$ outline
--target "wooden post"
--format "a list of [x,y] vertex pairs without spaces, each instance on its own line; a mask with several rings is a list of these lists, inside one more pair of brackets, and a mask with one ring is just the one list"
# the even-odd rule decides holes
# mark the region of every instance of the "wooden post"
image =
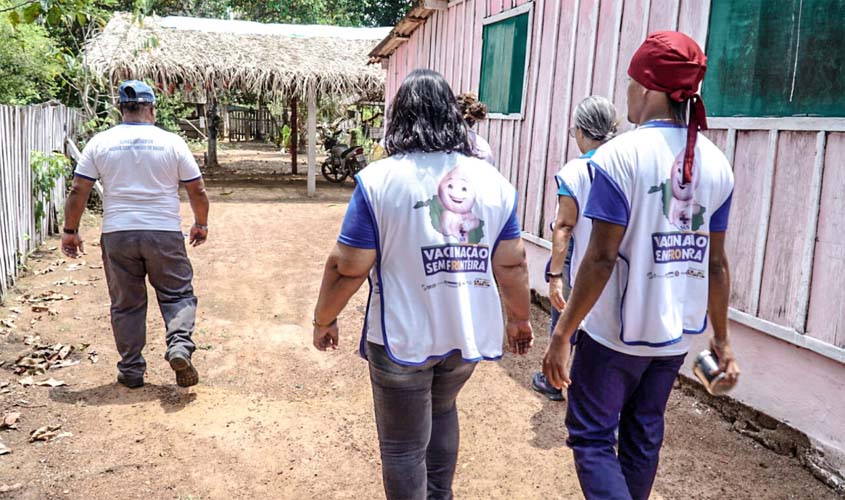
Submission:
[[316,126],[317,118],[317,101],[315,84],[312,82],[308,84],[307,93],[307,133],[308,147],[307,152],[308,162],[307,185],[307,193],[310,198],[316,195],[316,138],[317,130]]
[[219,117],[217,113],[217,104],[216,97],[211,97],[209,100],[208,113],[208,143],[207,166],[210,167],[215,167],[219,166],[217,158],[217,141],[219,121]]
[[290,126],[289,149],[291,157],[292,167],[292,175],[298,175],[297,155],[298,149],[298,129],[299,125],[298,120],[298,98],[295,96],[290,99],[291,113]]

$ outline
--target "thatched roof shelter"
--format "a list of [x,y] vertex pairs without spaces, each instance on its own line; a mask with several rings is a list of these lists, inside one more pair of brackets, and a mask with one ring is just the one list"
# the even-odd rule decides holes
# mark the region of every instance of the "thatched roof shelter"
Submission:
[[370,100],[379,99],[384,93],[385,71],[377,66],[368,65],[368,53],[391,32],[391,28],[349,28],[330,26],[267,24],[253,22],[179,17],[137,17],[117,12],[103,30],[86,45],[83,63],[91,70],[106,77],[114,85],[124,79],[149,79],[165,89],[176,87],[200,97],[208,96],[211,104],[208,149],[208,165],[216,165],[216,96],[223,92],[236,90],[268,98],[304,97],[308,107],[308,194],[314,195],[316,187],[316,128],[317,96],[351,97],[356,96]]
[[240,90],[257,95],[304,96],[312,83],[320,94],[373,96],[384,92],[385,70],[368,64],[368,53],[390,32],[390,28],[351,28],[257,23],[253,22],[179,17],[146,17],[138,19],[130,14],[116,13],[100,34],[92,39],[86,47],[84,61],[89,68],[115,82],[129,78],[149,79],[166,87],[176,84],[188,90],[207,91]]

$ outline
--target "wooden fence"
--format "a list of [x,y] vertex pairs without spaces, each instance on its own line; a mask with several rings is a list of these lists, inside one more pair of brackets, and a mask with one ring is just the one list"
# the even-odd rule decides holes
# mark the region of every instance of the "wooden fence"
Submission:
[[0,301],[9,288],[14,285],[19,268],[29,254],[50,234],[57,223],[58,213],[65,201],[66,191],[64,177],[57,182],[50,203],[45,206],[45,213],[41,221],[36,221],[33,194],[33,176],[30,164],[30,155],[32,151],[50,152],[55,151],[63,152],[66,138],[73,136],[81,120],[77,111],[59,105],[39,105],[26,107],[0,106]]

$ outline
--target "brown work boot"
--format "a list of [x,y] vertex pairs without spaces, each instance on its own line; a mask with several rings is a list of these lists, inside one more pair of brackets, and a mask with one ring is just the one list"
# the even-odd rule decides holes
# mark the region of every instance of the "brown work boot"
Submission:
[[198,384],[199,379],[197,370],[193,366],[189,357],[182,354],[175,354],[169,358],[170,367],[176,372],[177,385],[181,387],[190,387]]

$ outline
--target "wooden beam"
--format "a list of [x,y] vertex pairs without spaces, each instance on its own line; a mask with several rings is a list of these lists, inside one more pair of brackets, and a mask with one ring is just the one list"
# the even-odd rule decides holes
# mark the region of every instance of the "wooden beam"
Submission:
[[314,82],[310,82],[307,91],[307,121],[308,149],[307,153],[308,159],[307,188],[307,194],[310,198],[316,195],[316,150],[317,120],[317,105],[316,90]]
[[820,131],[845,132],[845,118],[815,117],[793,117],[771,118],[733,117],[707,117],[708,124],[710,129],[728,129],[733,128],[739,130],[770,130],[775,129],[787,131]]
[[759,314],[759,306],[764,269],[766,245],[767,245],[774,184],[775,170],[777,155],[777,145],[779,133],[778,129],[772,129],[769,134],[768,148],[764,173],[761,206],[760,224],[758,228],[754,251],[754,259],[752,280],[750,313],[755,316]]
[[421,0],[420,5],[423,9],[438,10],[446,10],[448,7],[448,0]]
[[813,270],[821,198],[822,184],[825,162],[826,132],[822,131],[817,133],[816,148],[816,154],[812,172],[810,197],[806,222],[806,234],[802,251],[802,265],[800,279],[796,296],[797,304],[797,313],[793,327],[798,332],[806,332],[807,317],[809,308],[811,279]]
[[292,169],[292,174],[297,176],[298,172],[297,155],[298,151],[298,98],[295,96],[290,99],[291,113],[291,131],[289,139],[289,149],[291,157]]

